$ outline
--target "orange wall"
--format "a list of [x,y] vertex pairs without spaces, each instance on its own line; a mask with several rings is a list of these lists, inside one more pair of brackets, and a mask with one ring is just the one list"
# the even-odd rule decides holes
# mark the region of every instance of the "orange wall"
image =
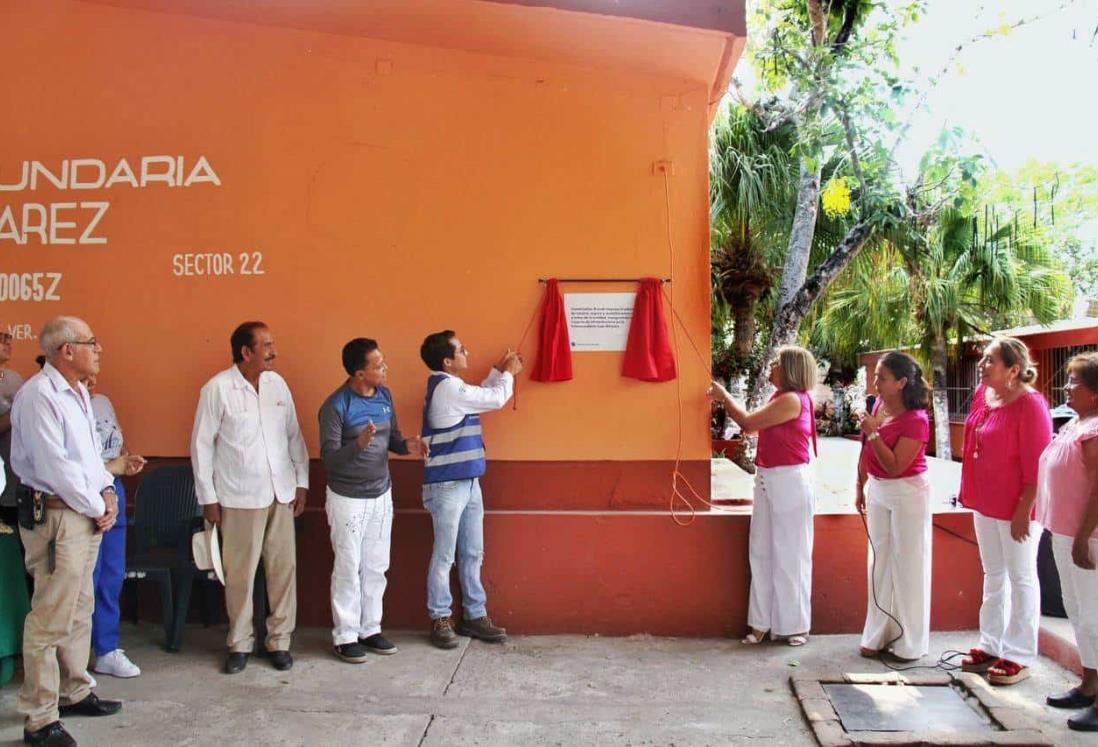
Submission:
[[[136,170],[142,156],[182,155],[186,173],[204,155],[222,183],[73,190],[0,191],[0,216],[9,205],[17,222],[26,203],[110,202],[93,234],[106,244],[43,245],[33,233],[25,246],[0,237],[0,272],[62,274],[55,301],[0,301],[0,325],[36,331],[47,317],[66,312],[85,317],[105,344],[101,388],[116,404],[131,447],[151,455],[185,455],[199,386],[229,362],[228,335],[238,322],[258,317],[272,325],[280,355],[277,367],[291,385],[312,455],[316,456],[316,408],[342,380],[338,350],[353,335],[377,337],[391,366],[390,378],[404,430],[418,429],[425,373],[417,349],[425,333],[452,326],[473,353],[473,375],[482,375],[508,345],[516,345],[541,296],[537,277],[673,275],[676,308],[702,355],[708,356],[706,84],[343,36],[131,10],[60,0],[0,1],[0,23],[13,32],[0,47],[0,97],[9,116],[0,119],[0,185],[19,183],[23,161],[37,159],[54,171],[63,159],[100,158],[110,173],[122,157]],[[650,384],[620,378],[621,353],[577,354],[574,382],[546,385],[521,381],[519,409],[485,419],[491,456],[511,460],[670,459],[676,455],[678,398],[681,385],[684,457],[708,456],[707,362],[697,355],[679,328],[680,383]],[[219,277],[173,276],[173,256],[190,252],[229,252],[238,274]],[[663,180],[650,172],[653,161],[672,160],[670,205],[675,264],[670,263]],[[61,208],[61,237],[81,235],[93,210]],[[262,276],[241,276],[239,254],[262,251]],[[29,375],[38,346],[19,341],[15,367]],[[532,359],[536,330],[522,348]]]

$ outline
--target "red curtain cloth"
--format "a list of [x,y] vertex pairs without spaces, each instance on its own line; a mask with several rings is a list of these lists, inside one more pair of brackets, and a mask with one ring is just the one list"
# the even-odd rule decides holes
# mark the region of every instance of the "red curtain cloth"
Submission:
[[661,284],[658,278],[642,278],[636,299],[625,351],[622,375],[650,382],[662,382],[675,379],[677,374],[674,357],[668,334],[662,302]]
[[532,380],[542,382],[555,382],[572,380],[573,376],[570,343],[563,299],[557,278],[552,278],[547,281],[541,314],[537,360],[531,375]]

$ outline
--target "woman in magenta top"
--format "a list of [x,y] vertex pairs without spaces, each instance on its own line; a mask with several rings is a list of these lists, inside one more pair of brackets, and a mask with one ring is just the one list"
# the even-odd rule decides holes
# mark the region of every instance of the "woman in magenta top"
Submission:
[[1070,728],[1083,731],[1098,731],[1098,710],[1094,707],[1098,688],[1098,532],[1098,351],[1075,356],[1068,365],[1068,381],[1065,387],[1067,403],[1079,416],[1063,426],[1041,456],[1038,477],[1037,504],[1038,519],[1052,534],[1052,546],[1061,581],[1064,605],[1074,629],[1083,671],[1081,684],[1063,693],[1048,696],[1045,702],[1054,707],[1087,709],[1067,721]]
[[861,655],[871,657],[889,651],[897,658],[912,661],[928,653],[929,644],[931,575],[931,510],[925,451],[929,436],[928,389],[921,367],[910,355],[892,351],[879,360],[874,371],[874,385],[879,395],[873,411],[862,419],[863,442],[858,471],[856,506],[865,515],[869,541],[868,603],[861,644]]
[[743,642],[749,644],[761,643],[767,636],[784,637],[791,646],[805,645],[810,628],[814,498],[808,466],[810,460],[809,442],[815,440],[814,406],[808,392],[816,385],[817,367],[811,352],[799,347],[789,346],[781,348],[768,377],[777,390],[765,406],[751,413],[733,399],[720,383],[714,381],[707,394],[720,400],[729,416],[747,433],[758,432],[754,501],[749,540],[749,556],[751,575],[748,616],[749,631]]
[[978,365],[981,381],[975,392],[965,426],[960,495],[961,504],[973,511],[973,522],[984,572],[983,600],[980,612],[980,641],[962,661],[962,669],[971,672],[987,672],[990,683],[1000,685],[1013,684],[1030,676],[1029,665],[1036,659],[1040,597],[1036,568],[1039,532],[1033,520],[1039,456],[1051,439],[1051,417],[1046,399],[1030,385],[1038,375],[1024,343],[1014,338],[999,338],[988,344]]

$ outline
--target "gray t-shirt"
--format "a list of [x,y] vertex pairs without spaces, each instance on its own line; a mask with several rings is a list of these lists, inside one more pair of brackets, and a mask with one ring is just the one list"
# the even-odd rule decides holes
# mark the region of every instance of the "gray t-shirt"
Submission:
[[116,458],[121,455],[123,446],[123,437],[116,413],[111,402],[104,394],[94,394],[91,399],[92,409],[95,420],[96,429],[99,437],[102,451],[102,459],[106,462]]
[[[15,506],[15,489],[16,479],[10,468],[11,432],[10,428],[0,434],[0,457],[3,461],[7,479],[5,488],[0,492],[0,506]],[[2,368],[0,372],[0,416],[9,414],[15,394],[22,385],[24,381],[20,374],[9,368]]]
[[[404,455],[409,452],[398,425],[389,390],[382,385],[371,398],[360,395],[345,384],[325,400],[318,413],[321,458],[327,472],[329,488],[340,496],[367,499],[377,498],[391,488],[391,482],[388,461],[388,451]],[[368,448],[359,450],[356,439],[372,420],[377,430]]]

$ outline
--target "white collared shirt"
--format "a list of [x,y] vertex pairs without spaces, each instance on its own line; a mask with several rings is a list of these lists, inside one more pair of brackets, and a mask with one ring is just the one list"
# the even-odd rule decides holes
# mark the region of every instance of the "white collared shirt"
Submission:
[[465,415],[487,412],[502,408],[511,396],[513,391],[513,376],[509,373],[493,368],[480,386],[468,384],[459,377],[443,372],[447,378],[435,387],[428,416],[431,426],[435,428],[447,428],[460,422]]
[[82,382],[73,388],[56,368],[47,362],[42,370],[25,383],[16,394],[12,408],[12,468],[24,485],[58,496],[78,513],[94,518],[104,515],[105,505],[101,492],[114,484],[114,477],[104,468],[89,395]]
[[308,456],[289,389],[283,378],[272,370],[260,373],[258,393],[234,365],[214,376],[201,390],[191,440],[191,456],[198,502],[203,505],[216,503],[229,508],[266,508],[274,500],[286,504],[294,500],[296,488],[308,488]]

